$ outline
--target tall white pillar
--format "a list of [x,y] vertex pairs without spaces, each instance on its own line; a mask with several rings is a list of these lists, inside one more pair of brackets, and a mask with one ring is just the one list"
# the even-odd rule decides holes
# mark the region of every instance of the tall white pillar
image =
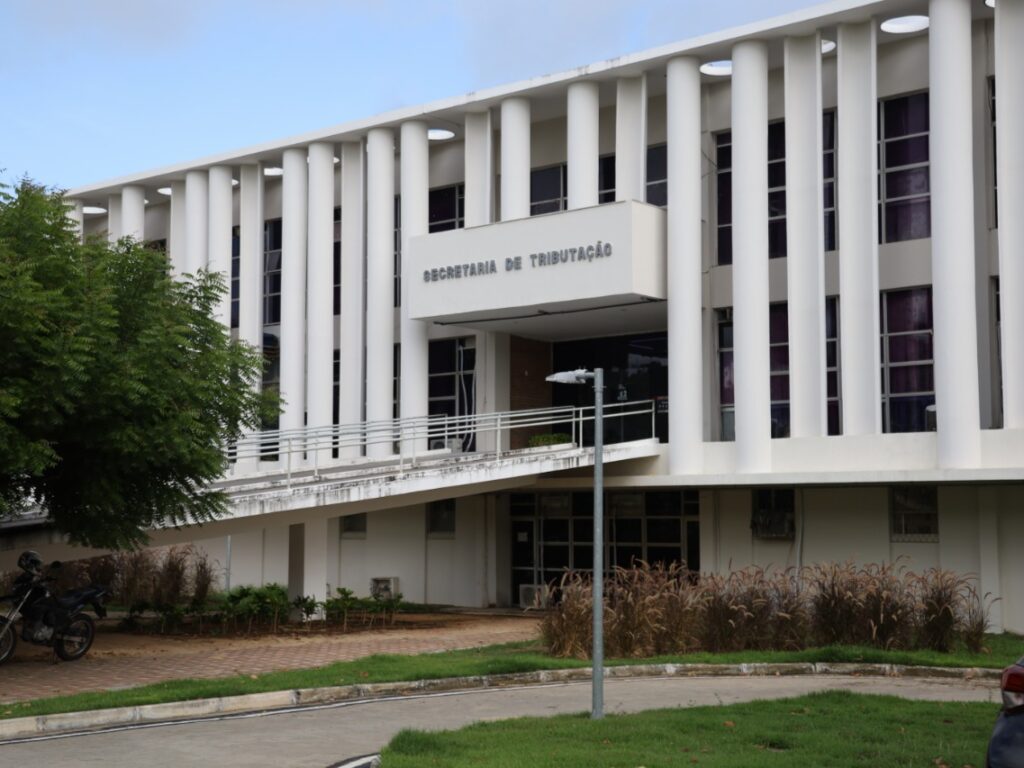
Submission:
[[337,586],[340,543],[340,518],[321,518],[306,521],[303,525],[303,593],[307,596],[312,596],[321,602],[331,595]]
[[737,181],[732,188],[733,216],[733,317],[735,389],[735,429],[737,472],[768,472],[771,467],[769,330],[769,290],[767,186],[767,46],[763,41],[740,41],[733,46],[732,108],[733,174]]
[[209,169],[208,192],[209,217],[208,222],[208,270],[212,273],[219,273],[223,281],[223,290],[215,311],[217,317],[221,324],[230,329],[231,319],[231,276],[233,209],[232,170],[229,166],[214,166]]
[[494,217],[494,153],[493,130],[491,111],[484,112],[466,113],[465,120],[464,163],[465,167],[465,226],[470,227],[490,224]]
[[[280,393],[283,401],[279,424],[282,430],[302,429],[305,424],[306,402],[306,341],[305,336],[307,250],[307,153],[304,147],[284,149],[282,161],[282,235],[280,357]],[[293,454],[291,460],[293,465],[301,462],[301,455]]]
[[[426,123],[419,121],[407,121],[401,127],[400,166],[401,182],[402,292],[401,311],[400,414],[403,419],[428,416],[428,340],[426,323],[409,317],[408,289],[413,279],[419,273],[412,261],[409,245],[410,238],[428,233],[429,155]],[[407,448],[417,451],[427,450],[428,442],[426,436],[406,443]]]
[[504,100],[501,105],[501,220],[525,218],[530,215],[531,133],[531,116],[530,101],[521,97],[512,97]]
[[974,242],[971,11],[971,0],[931,0],[929,37],[931,197],[934,359],[939,465],[945,467],[973,467],[980,462],[979,390]]
[[567,150],[568,180],[567,201],[569,210],[597,205],[599,201],[599,87],[596,81],[571,82],[567,91]]
[[[364,278],[365,252],[364,223],[365,147],[362,141],[352,141],[341,144],[341,294],[339,380],[339,424],[352,426],[364,420]],[[361,456],[360,446],[354,445],[340,449],[340,456],[348,458]]]
[[263,183],[262,166],[255,164],[240,166],[239,191],[239,258],[240,262],[239,285],[239,338],[258,350],[262,348],[264,277],[264,238]]
[[107,217],[107,233],[109,242],[114,243],[122,236],[122,199],[120,194],[112,194],[108,196]]
[[[315,142],[309,146],[308,159],[308,275],[307,286],[308,304],[306,333],[308,378],[307,382],[308,404],[308,426],[312,428],[330,427],[333,422],[333,363],[334,343],[333,286],[334,208],[334,146],[326,142]],[[326,447],[318,451],[318,466],[331,460],[331,448],[325,443]]]
[[876,35],[874,21],[855,24],[841,24],[838,29],[837,94],[838,115],[837,162],[840,338],[842,403],[842,431],[846,435],[874,434],[881,431],[880,355],[878,245]]
[[84,236],[84,205],[82,200],[76,199],[66,201],[67,218],[69,222],[69,226],[76,235],[80,243]]
[[186,185],[184,181],[175,181],[170,184],[171,191],[170,204],[168,251],[169,261],[174,274],[179,275],[185,271],[186,257],[187,228],[186,223]]
[[666,92],[668,197],[667,238],[668,266],[669,468],[671,474],[699,473],[703,465],[703,444],[702,261],[701,86],[698,59],[680,56],[668,62]]
[[827,429],[823,193],[821,38],[817,34],[786,38],[784,47],[787,228],[790,410],[790,433],[792,437],[810,437],[826,435]]
[[616,168],[616,201],[629,200],[646,201],[647,115],[647,93],[646,74],[634,77],[620,78],[617,83],[615,158]]
[[193,170],[186,173],[185,186],[185,215],[186,219],[185,232],[185,253],[184,272],[193,274],[208,267],[208,173],[202,170]]
[[120,236],[132,238],[141,242],[144,238],[145,208],[145,193],[143,187],[135,185],[129,185],[122,188],[121,197],[121,223]]
[[[366,204],[367,210],[366,365],[366,417],[367,421],[382,422],[393,418],[394,338],[394,227],[395,164],[393,130],[386,128],[374,128],[369,131],[367,138],[367,183]],[[392,443],[386,439],[388,429],[367,436],[374,441],[367,446],[367,456],[380,457],[393,455]]]
[[1024,4],[1020,0],[1003,0],[995,5],[995,76],[998,116],[996,127],[1000,317],[1003,404],[1003,427],[1024,430],[1024,142],[1020,141],[1024,132]]

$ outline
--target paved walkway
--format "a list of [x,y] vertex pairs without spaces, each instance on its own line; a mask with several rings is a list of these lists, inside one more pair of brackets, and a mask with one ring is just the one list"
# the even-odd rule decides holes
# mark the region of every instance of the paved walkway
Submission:
[[[449,693],[345,704],[305,710],[173,724],[156,727],[129,727],[115,731],[0,746],[0,765],[66,765],[106,767],[125,764],[126,755],[135,755],[150,768],[176,768],[183,765],[235,766],[324,767],[350,757],[376,752],[402,728],[435,729],[457,728],[476,721],[587,711],[590,704],[590,682]],[[861,693],[883,693],[907,698],[941,701],[998,701],[999,694],[997,682],[910,678],[904,679],[832,676],[799,676],[751,678],[657,678],[611,679],[606,682],[606,712],[633,712],[654,708],[698,706],[797,696],[815,691],[843,689]],[[931,765],[935,754],[922,755],[920,765]],[[973,764],[983,764],[981,754]]]
[[460,616],[439,626],[366,631],[343,635],[316,637],[255,639],[218,643],[199,639],[190,651],[126,652],[122,655],[103,655],[104,633],[98,634],[93,652],[78,662],[53,664],[49,655],[36,654],[29,658],[16,658],[0,668],[0,703],[90,691],[120,689],[168,680],[186,678],[211,678],[322,666],[336,661],[351,660],[379,653],[412,654],[435,652],[532,639],[537,636],[537,619],[532,617],[490,616]]

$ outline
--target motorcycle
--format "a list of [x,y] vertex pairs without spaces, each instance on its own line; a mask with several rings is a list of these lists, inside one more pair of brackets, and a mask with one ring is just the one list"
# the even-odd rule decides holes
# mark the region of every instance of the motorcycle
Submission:
[[31,550],[19,556],[18,565],[23,572],[14,582],[14,593],[0,597],[0,602],[10,602],[11,607],[5,616],[0,616],[0,665],[13,656],[17,641],[16,622],[21,619],[21,640],[38,645],[52,647],[56,656],[65,661],[73,661],[82,658],[91,646],[96,633],[93,618],[81,610],[88,604],[100,619],[107,615],[101,599],[109,593],[109,589],[99,586],[91,586],[72,590],[59,595],[52,594],[49,584],[57,579],[53,574],[61,568],[61,562],[55,561],[45,570],[41,557]]

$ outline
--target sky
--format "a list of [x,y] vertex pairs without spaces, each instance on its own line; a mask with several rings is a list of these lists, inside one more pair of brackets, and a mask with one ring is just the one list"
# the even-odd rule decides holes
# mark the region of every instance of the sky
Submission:
[[399,108],[563,70],[787,13],[814,4],[809,0],[512,0],[0,0],[0,182],[9,183],[26,175],[47,185],[64,189],[290,136]]

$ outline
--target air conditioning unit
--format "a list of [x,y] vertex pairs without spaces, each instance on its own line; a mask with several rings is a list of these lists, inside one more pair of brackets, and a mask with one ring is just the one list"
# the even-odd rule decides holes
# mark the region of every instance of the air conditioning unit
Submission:
[[547,584],[522,584],[519,588],[519,606],[525,609],[536,608],[547,608],[550,595],[550,591]]
[[370,593],[372,597],[382,599],[391,599],[399,594],[399,577],[377,577],[371,578],[370,589]]

